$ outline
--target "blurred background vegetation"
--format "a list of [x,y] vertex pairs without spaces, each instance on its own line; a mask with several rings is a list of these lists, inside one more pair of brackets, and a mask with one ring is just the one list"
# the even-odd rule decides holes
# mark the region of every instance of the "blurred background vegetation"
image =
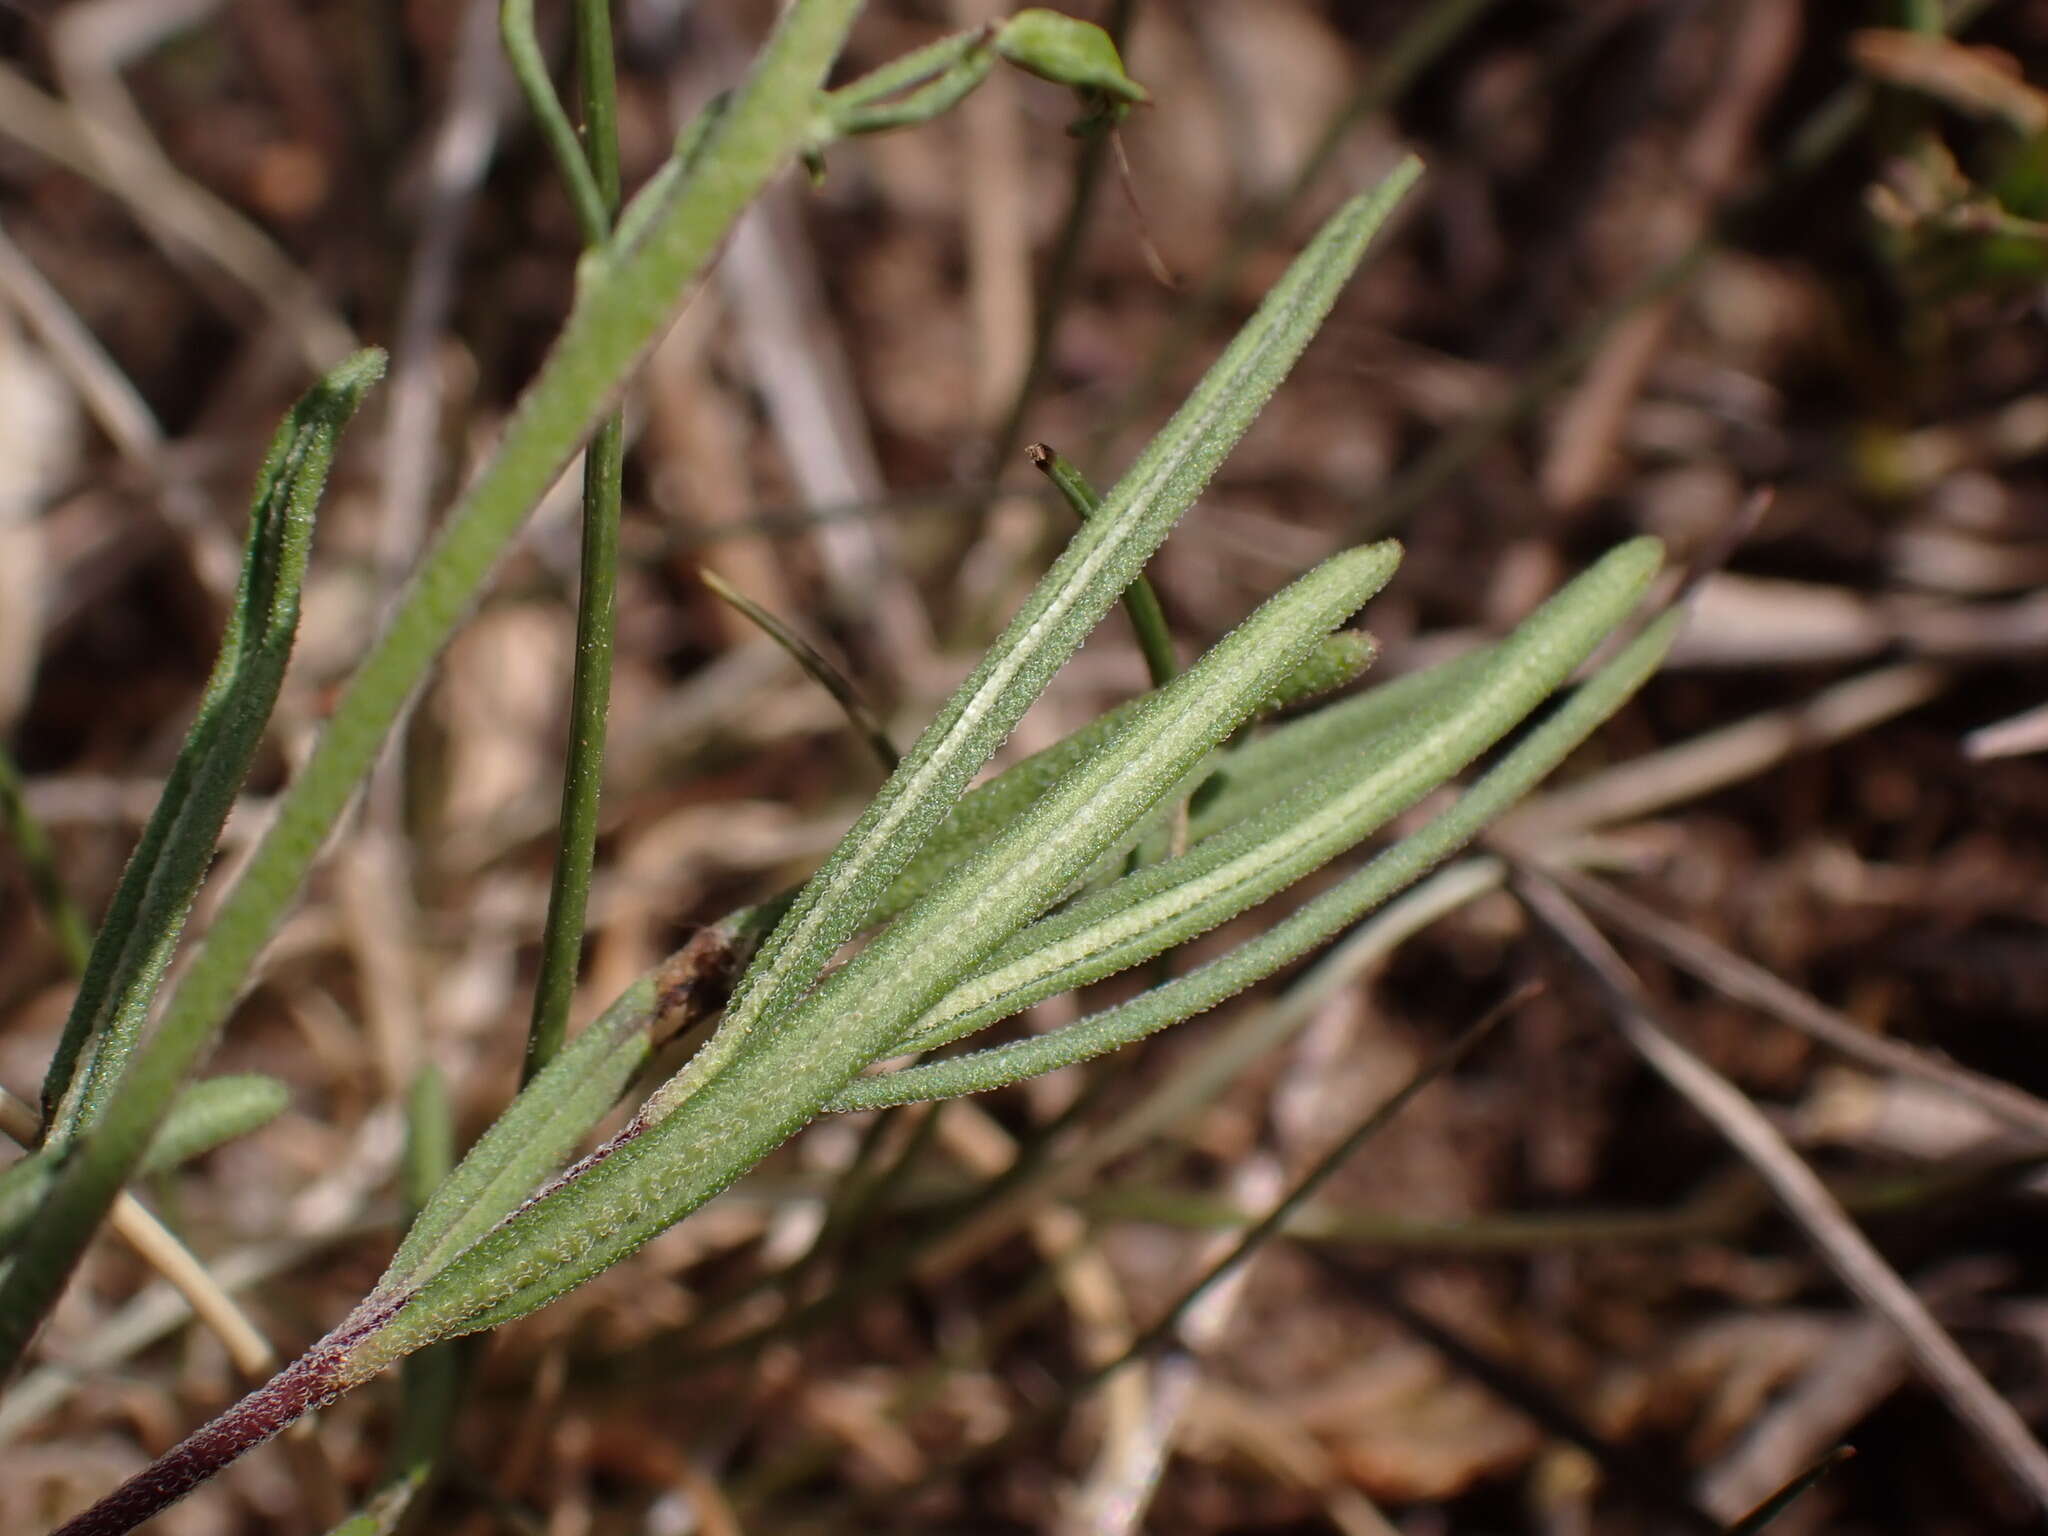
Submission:
[[[2015,1],[1976,8],[1953,44],[1924,0],[1078,0],[1153,93],[1112,146],[1067,138],[1068,94],[1002,73],[941,124],[833,148],[817,186],[790,180],[750,215],[631,393],[612,749],[579,1019],[706,922],[799,876],[831,846],[878,776],[832,699],[696,578],[710,569],[835,656],[901,742],[973,660],[1070,526],[1020,451],[1045,439],[1107,484],[1323,215],[1413,147],[1429,175],[1300,368],[1151,569],[1186,655],[1311,561],[1366,535],[1398,534],[1410,556],[1368,617],[1391,677],[1496,633],[1617,537],[1651,531],[1707,570],[1674,666],[1582,756],[1542,815],[1603,827],[1607,923],[1671,1027],[1766,1109],[2016,1408],[2048,1417],[2048,1247],[2037,1237],[2043,1136],[1909,1072],[1849,1064],[1727,990],[1739,955],[1876,1034],[2048,1094],[2048,733],[2041,658],[2048,647],[2048,11]],[[1300,1032],[1229,1082],[1161,1104],[1213,1020],[1064,1077],[884,1126],[823,1123],[687,1226],[479,1351],[430,1529],[485,1531],[1640,1532],[1735,1518],[1841,1441],[1859,1448],[1778,1530],[1965,1532],[2031,1528],[2027,1505],[1714,1132],[1643,1069],[1588,988],[1510,898],[1477,898],[1321,996]],[[281,409],[355,338],[391,347],[395,366],[348,444],[318,535],[300,646],[262,766],[229,825],[215,896],[389,598],[562,319],[581,236],[498,57],[494,4],[443,0],[18,0],[0,13],[0,721],[69,900],[101,909],[190,717],[231,595],[247,483]],[[41,1530],[233,1398],[267,1343],[289,1358],[369,1286],[395,1238],[406,1085],[435,1063],[472,1135],[515,1088],[558,807],[577,552],[572,480],[535,518],[280,940],[213,1065],[290,1084],[283,1118],[141,1193],[245,1309],[256,1342],[224,1343],[123,1243],[102,1240],[0,1410],[0,1530]],[[1233,1227],[1438,1045],[1532,975],[1549,982],[1470,1063],[1418,1100],[1152,1369],[1027,1425],[1156,1313]],[[244,1463],[160,1522],[166,1533],[314,1531],[353,1506],[394,1434],[394,1393],[375,1387]],[[658,165],[680,120],[733,77],[773,10],[753,0],[620,0],[621,138],[629,187]],[[32,1097],[72,991],[64,951],[14,846],[0,851],[0,1083]],[[1113,618],[1026,721],[1009,752],[1039,747],[1146,684],[1140,653]],[[993,0],[874,0],[855,33],[850,71],[1000,13]],[[849,1241],[824,1202],[893,1166]],[[1644,929],[1650,912],[1711,943],[1689,964]]]

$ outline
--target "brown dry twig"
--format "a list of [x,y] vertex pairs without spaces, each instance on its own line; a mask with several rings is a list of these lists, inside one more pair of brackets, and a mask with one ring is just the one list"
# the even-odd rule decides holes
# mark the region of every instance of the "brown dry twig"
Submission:
[[2048,1138],[2048,1103],[2013,1085],[1954,1064],[1936,1054],[1876,1035],[1770,972],[1685,926],[1667,919],[1605,882],[1560,866],[1546,866],[1545,874],[1577,902],[1646,943],[1731,998],[1745,1002],[1839,1052],[1878,1069],[1930,1082],[1974,1105],[2012,1129],[2031,1138]]
[[1661,1023],[1640,980],[1580,908],[1546,875],[1524,866],[1513,884],[1524,905],[1570,952],[1604,993],[1617,1028],[1642,1059],[1748,1160],[1846,1288],[1898,1333],[1922,1377],[2043,1511],[2048,1511],[2048,1456],[2027,1424],[1977,1369],[1753,1101],[1673,1037]]

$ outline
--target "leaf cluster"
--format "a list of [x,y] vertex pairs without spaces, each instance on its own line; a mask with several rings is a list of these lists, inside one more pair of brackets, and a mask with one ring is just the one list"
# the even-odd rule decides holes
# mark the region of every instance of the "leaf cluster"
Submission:
[[[1307,901],[1185,973],[1052,1033],[888,1069],[885,1063],[949,1049],[1034,1003],[1143,965],[1262,906],[1367,842],[1521,729],[1637,608],[1662,556],[1649,539],[1619,546],[1493,647],[1261,730],[1263,718],[1353,682],[1373,658],[1372,640],[1343,626],[1396,573],[1401,551],[1391,540],[1337,553],[1280,591],[1182,671],[1142,570],[1297,360],[1421,168],[1411,160],[1331,217],[1142,455],[1100,497],[1054,455],[1044,465],[1083,518],[1064,551],[806,884],[710,927],[549,1058],[459,1161],[434,1082],[418,1085],[407,1195],[418,1214],[378,1284],[326,1340],[68,1530],[122,1531],[295,1417],[410,1356],[430,1440],[459,1382],[436,1345],[525,1316],[585,1282],[718,1194],[816,1116],[995,1089],[1087,1059],[1213,1007],[1325,943],[1454,851],[1558,764],[1655,670],[1676,620],[1653,619],[1426,820]],[[17,1240],[0,1288],[0,1366],[12,1362],[123,1184],[276,1112],[275,1093],[232,1082],[182,1089],[403,707],[527,512],[612,404],[626,374],[747,203],[778,167],[843,137],[925,120],[970,91],[998,59],[1076,91],[1095,126],[1146,100],[1100,29],[1038,9],[941,41],[832,92],[822,88],[855,0],[796,0],[742,87],[704,113],[617,220],[544,81],[525,0],[508,0],[505,32],[585,218],[590,245],[564,335],[369,653],[149,1039],[141,1031],[228,808],[264,733],[294,629],[314,509],[339,430],[383,365],[365,353],[316,388],[283,427],[259,488],[240,599],[197,725],[103,926],[45,1092],[45,1145],[0,1180],[0,1241]],[[1150,657],[1154,690],[970,789],[1050,679],[1119,600],[1128,603]],[[575,1156],[677,1030],[721,1012],[717,1028],[679,1070],[652,1085],[621,1133]],[[408,1458],[380,1510],[402,1510],[431,1455]]]

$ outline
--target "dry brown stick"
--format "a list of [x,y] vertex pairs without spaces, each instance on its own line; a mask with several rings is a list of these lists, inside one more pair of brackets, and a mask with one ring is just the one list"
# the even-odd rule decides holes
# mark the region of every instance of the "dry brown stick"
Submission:
[[[872,500],[882,494],[884,481],[842,333],[827,304],[812,242],[791,189],[782,186],[763,195],[736,224],[715,281],[730,305],[751,373],[762,394],[771,428],[805,504],[813,506]],[[925,605],[904,573],[887,523],[864,521],[821,525],[813,536],[834,612],[868,643],[869,653],[905,691],[916,691],[936,651]]]
[[1853,735],[1931,699],[1945,688],[1950,677],[1942,668],[1911,662],[1858,675],[1791,706],[1762,713],[1631,760],[1562,789],[1551,791],[1497,822],[1493,840],[1522,849],[1553,843],[1572,832],[1646,815],[1762,772],[1790,755]]
[[2023,1419],[1992,1387],[1896,1271],[1884,1260],[1810,1168],[1748,1097],[1673,1037],[1658,1020],[1642,982],[1573,900],[1544,874],[1524,867],[1516,874],[1515,890],[1525,905],[1568,948],[1605,992],[1617,1027],[1639,1056],[1746,1158],[1847,1289],[1895,1329],[1922,1376],[2043,1510],[2048,1512],[2048,1455]]
[[[1699,1502],[1720,1520],[1735,1521],[1796,1480],[1802,1468],[1812,1466],[1906,1380],[1909,1367],[1903,1347],[1883,1319],[1867,1315],[1844,1325],[1809,1368],[1745,1429],[1739,1439],[1698,1476],[1695,1489]],[[1924,1279],[1918,1290],[1929,1307],[1945,1310],[1978,1294],[1996,1265],[1964,1259]]]
[[937,1283],[1006,1238],[1037,1204],[1081,1187],[1106,1165],[1166,1131],[1191,1110],[1205,1104],[1307,1024],[1318,1006],[1438,918],[1495,889],[1503,878],[1498,861],[1481,858],[1448,865],[1385,906],[1333,948],[1272,1005],[1215,1037],[1137,1103],[1094,1136],[1041,1165],[1031,1176],[985,1206],[920,1257],[916,1272],[922,1283]]
[[1603,920],[1639,938],[1728,997],[1762,1011],[1835,1050],[1878,1069],[1935,1084],[2029,1137],[2048,1137],[2048,1102],[2003,1081],[1952,1063],[1937,1054],[1877,1035],[1766,969],[1678,923],[1664,917],[1605,882],[1566,868],[1546,865],[1545,874]]
[[[1909,591],[1862,591],[1838,584],[1718,572],[1697,591],[1692,620],[1667,665],[1683,668],[1724,669],[1851,662],[1893,653],[1929,661],[2032,659],[2048,649],[2048,595],[2036,590],[2012,599],[1967,601]],[[2019,571],[2015,559],[2000,553],[2001,571]]]
[[[1672,186],[1651,210],[1651,248],[1646,266],[1665,265],[1705,237],[1734,187],[1759,121],[1778,91],[1797,51],[1801,7],[1786,0],[1750,0],[1727,20],[1720,72],[1679,154]],[[1562,411],[1539,475],[1547,504],[1575,508],[1591,498],[1609,481],[1627,417],[1656,362],[1681,300],[1675,291],[1636,310],[1615,327]]]
[[2048,705],[2040,705],[2015,716],[1976,729],[1964,738],[1964,754],[1976,762],[1994,758],[2037,753],[2048,749]]

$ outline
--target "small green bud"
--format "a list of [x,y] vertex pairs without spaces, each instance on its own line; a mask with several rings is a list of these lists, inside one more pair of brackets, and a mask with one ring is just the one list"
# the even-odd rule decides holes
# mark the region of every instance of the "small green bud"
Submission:
[[1149,94],[1126,74],[1113,39],[1101,27],[1041,7],[1022,10],[998,26],[993,42],[997,53],[1014,65],[1051,82],[1072,88],[1086,96],[1106,97],[1121,105],[1148,102]]

